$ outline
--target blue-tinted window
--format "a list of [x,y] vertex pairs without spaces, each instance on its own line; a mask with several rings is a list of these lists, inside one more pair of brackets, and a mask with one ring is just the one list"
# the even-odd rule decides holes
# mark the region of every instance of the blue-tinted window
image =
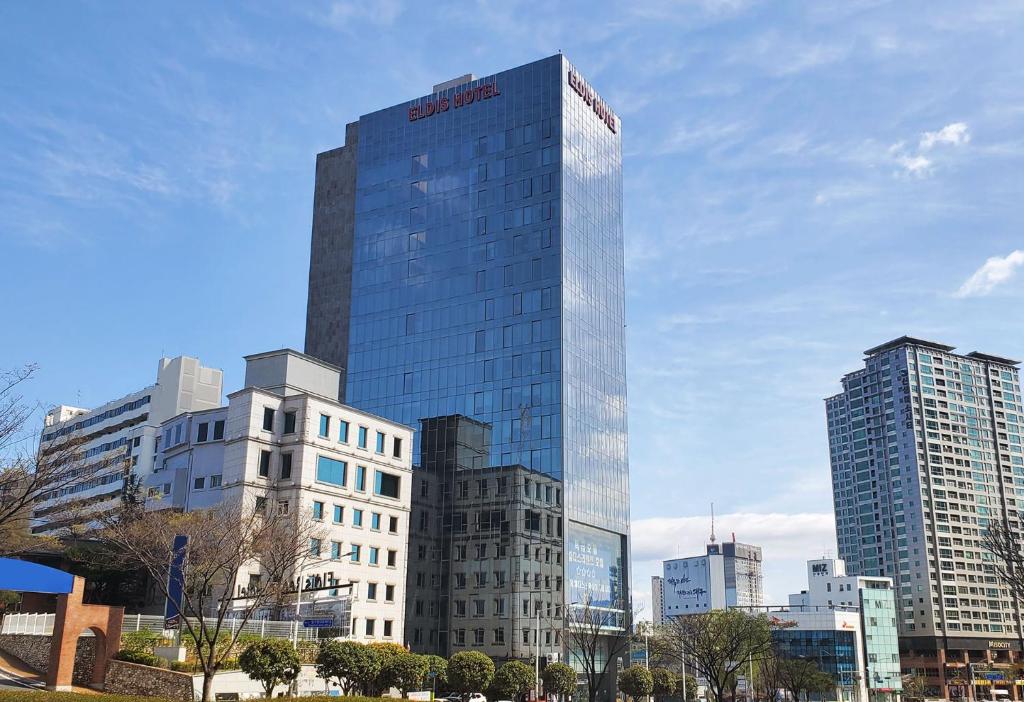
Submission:
[[310,539],[310,555],[319,557],[321,553],[321,539],[315,537]]
[[349,423],[344,420],[339,420],[339,442],[347,443],[349,439]]
[[368,432],[368,428],[360,426],[358,429],[358,447],[363,449],[367,448]]
[[361,545],[352,545],[351,547],[350,560],[353,562],[359,562],[361,555]]
[[342,544],[336,541],[332,541],[331,548],[331,558],[336,560],[341,558],[341,548]]
[[344,507],[340,505],[334,505],[333,514],[333,519],[334,523],[341,524],[344,520]]
[[371,529],[375,530],[379,530],[380,528],[381,514],[373,512],[371,515]]
[[376,434],[376,453],[384,453],[385,443],[385,434],[378,431]]
[[353,526],[361,527],[363,523],[363,509],[353,509],[353,513],[352,520]]
[[366,468],[363,466],[357,466],[355,482],[355,489],[359,491],[366,491]]
[[320,414],[320,419],[319,436],[324,437],[328,437],[330,430],[330,418],[328,415]]
[[343,461],[323,456],[318,456],[316,478],[317,481],[345,487],[346,481],[346,476],[347,464]]
[[375,494],[386,497],[394,498],[398,498],[400,494],[400,484],[401,480],[399,476],[388,473],[379,470],[375,470],[375,485],[374,490]]
[[318,520],[323,520],[323,515],[324,503],[319,501],[314,501],[313,504],[312,515],[313,513],[313,519]]
[[379,562],[379,547],[370,547],[369,552],[369,563],[372,565],[377,565]]

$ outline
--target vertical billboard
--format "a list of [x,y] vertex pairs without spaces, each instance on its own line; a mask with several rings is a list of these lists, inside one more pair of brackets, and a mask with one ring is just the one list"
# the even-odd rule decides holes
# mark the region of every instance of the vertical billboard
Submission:
[[570,522],[566,547],[566,572],[569,603],[584,604],[589,602],[592,607],[613,609],[624,611],[623,548],[621,535],[577,523]]

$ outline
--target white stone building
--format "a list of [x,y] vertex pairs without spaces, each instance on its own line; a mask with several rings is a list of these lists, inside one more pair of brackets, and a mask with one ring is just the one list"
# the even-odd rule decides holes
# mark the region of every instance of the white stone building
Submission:
[[[245,387],[228,395],[227,407],[178,415],[163,424],[157,469],[147,482],[147,508],[202,509],[225,501],[264,500],[271,509],[312,517],[324,532],[310,544],[309,556],[297,566],[295,577],[301,572],[304,586],[303,617],[315,617],[317,612],[339,614],[338,602],[349,591],[350,617],[348,635],[358,640],[404,642],[405,591],[412,480],[412,429],[336,402],[340,369],[290,349],[247,356]],[[247,587],[248,577],[240,575],[239,588]]]
[[33,508],[33,533],[53,533],[81,519],[82,513],[109,509],[117,504],[122,492],[126,475],[132,473],[143,483],[147,480],[154,466],[158,433],[162,422],[183,412],[215,408],[220,404],[222,388],[222,370],[204,367],[196,358],[181,356],[160,359],[155,383],[91,410],[65,405],[56,406],[47,413],[40,439],[40,451],[52,450],[69,440],[81,440],[82,469],[89,477],[43,497]]

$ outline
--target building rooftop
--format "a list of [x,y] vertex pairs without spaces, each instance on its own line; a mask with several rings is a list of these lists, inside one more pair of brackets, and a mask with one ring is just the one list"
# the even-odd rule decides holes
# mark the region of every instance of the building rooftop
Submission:
[[333,371],[340,371],[344,369],[318,358],[289,348],[280,349],[243,356],[243,360],[247,362],[280,356],[292,356]]
[[1021,361],[1006,358],[974,351],[965,355],[968,357],[979,360],[1014,366],[1020,366]]
[[[908,336],[903,336],[864,351],[864,356],[872,356],[902,346],[918,346],[948,353],[953,352],[956,347]],[[975,351],[964,355],[966,357],[982,361],[1014,366],[1019,366],[1022,361]]]
[[909,345],[919,346],[945,352],[952,352],[956,347],[908,336],[903,336],[869,349],[863,352],[866,356],[870,356],[902,346]]

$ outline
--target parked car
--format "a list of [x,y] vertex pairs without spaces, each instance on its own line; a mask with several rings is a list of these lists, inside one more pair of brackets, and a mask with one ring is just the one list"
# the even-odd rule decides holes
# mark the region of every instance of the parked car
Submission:
[[480,693],[471,693],[464,696],[457,693],[452,693],[448,695],[449,696],[437,698],[435,702],[488,702],[486,697]]

